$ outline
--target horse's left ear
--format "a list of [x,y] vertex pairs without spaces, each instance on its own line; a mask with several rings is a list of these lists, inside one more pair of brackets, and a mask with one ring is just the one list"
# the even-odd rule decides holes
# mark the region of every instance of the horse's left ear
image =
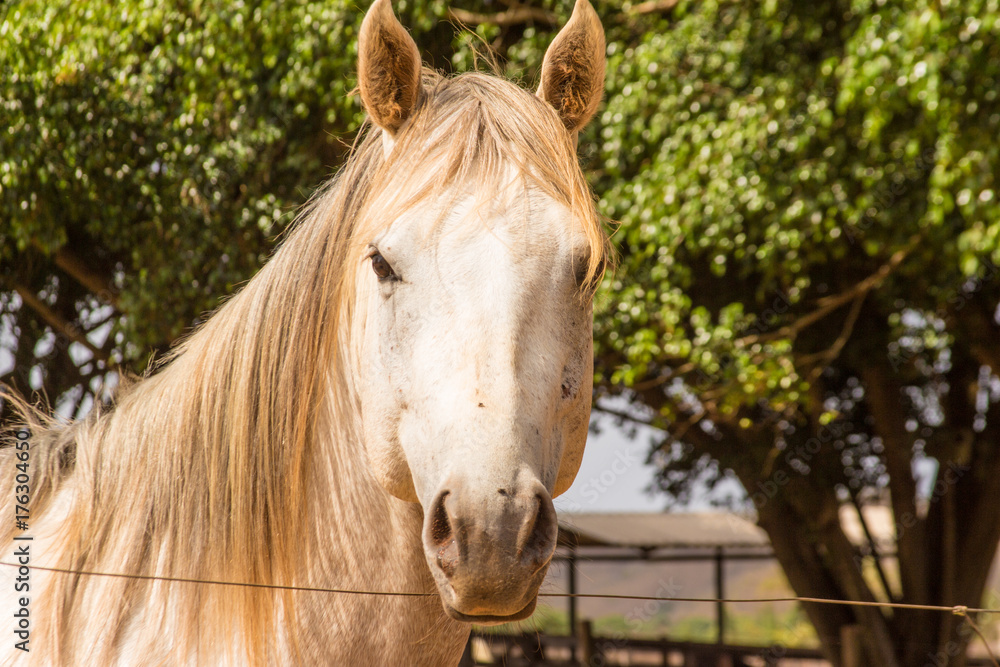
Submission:
[[360,93],[364,107],[374,122],[388,132],[393,135],[408,118],[416,105],[420,87],[421,59],[415,42],[394,15],[389,0],[375,0],[366,15],[361,27],[359,38],[358,74]]
[[554,107],[568,130],[573,133],[583,128],[593,116],[603,95],[605,72],[605,37],[600,19],[588,0],[577,0],[570,20],[558,34],[548,49],[543,60],[541,80],[537,95]]

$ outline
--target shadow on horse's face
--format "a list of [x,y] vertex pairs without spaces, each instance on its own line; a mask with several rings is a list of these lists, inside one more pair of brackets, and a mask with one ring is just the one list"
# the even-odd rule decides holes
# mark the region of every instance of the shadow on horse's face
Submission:
[[[537,97],[490,77],[471,75],[422,90],[419,52],[384,0],[375,1],[360,32],[359,87],[367,112],[382,129],[387,172],[377,213],[390,218],[369,235],[367,257],[358,274],[357,380],[366,448],[373,473],[389,493],[424,507],[423,549],[449,615],[460,620],[489,624],[525,618],[534,610],[538,590],[555,549],[558,525],[551,498],[567,489],[578,470],[586,437],[592,393],[592,308],[580,275],[590,277],[599,229],[573,150],[577,131],[593,115],[603,90],[604,39],[598,18],[586,0],[578,0],[573,17],[547,51]],[[462,146],[459,154],[439,147]],[[421,196],[399,195],[412,188]]]

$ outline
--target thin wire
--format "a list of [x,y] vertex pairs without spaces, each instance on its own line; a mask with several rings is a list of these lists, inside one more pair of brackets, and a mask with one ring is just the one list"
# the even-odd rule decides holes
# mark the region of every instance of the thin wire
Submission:
[[962,616],[976,634],[980,639],[985,647],[990,659],[995,667],[1000,667],[1000,663],[998,660],[985,636],[973,619],[968,614],[964,608],[960,611],[956,610],[954,613],[957,615]]
[[973,613],[1000,614],[1000,609],[966,607],[961,605],[951,606],[925,605],[868,601],[858,601],[805,597],[743,598],[694,598],[639,596],[635,595],[599,594],[539,593],[539,597],[569,597],[659,601],[699,602],[748,603],[779,602],[806,602],[824,604],[871,607],[894,608],[951,612],[957,615],[963,615],[967,612]]
[[[966,607],[962,605],[951,606],[925,605],[869,601],[855,601],[807,597],[737,598],[695,598],[616,594],[562,593],[539,593],[539,597],[633,600],[640,601],[733,603],[802,602],[850,606],[893,608],[949,612],[969,619],[968,613],[1000,614],[1000,609]],[[25,567],[36,570],[57,573],[154,581],[246,587],[281,590],[346,594],[371,596],[422,597],[438,596],[438,592],[390,592],[269,584],[132,574],[83,571],[61,568],[14,564],[0,561],[0,565],[11,567]]]
[[[985,636],[969,614],[973,613],[1000,614],[1000,609],[970,608],[963,605],[952,606],[922,605],[900,603],[851,601],[806,597],[744,598],[691,598],[648,596],[616,594],[540,593],[538,597],[634,600],[638,601],[740,603],[787,602],[807,602],[821,604],[892,608],[950,612],[963,618],[982,641],[994,666],[1000,665]],[[240,582],[133,574],[81,571],[63,568],[16,564],[0,562],[3,566],[32,569],[54,573],[130,579],[137,580],[230,586],[308,592],[334,593],[367,596],[406,597],[431,597],[438,593],[398,592],[387,592]]]
[[400,592],[382,592],[284,585],[198,579],[135,574],[99,572],[81,571],[69,569],[31,565],[23,565],[1,562],[0,565],[12,567],[26,567],[30,569],[56,573],[140,580],[244,587],[309,592],[335,593],[374,596],[423,597],[438,595],[436,593]]

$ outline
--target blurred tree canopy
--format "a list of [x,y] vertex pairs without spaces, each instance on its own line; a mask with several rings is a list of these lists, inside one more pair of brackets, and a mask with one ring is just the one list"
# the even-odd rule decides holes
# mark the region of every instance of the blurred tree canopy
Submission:
[[[619,269],[605,281],[596,312],[598,399],[622,394],[634,403],[621,417],[663,429],[652,450],[661,489],[682,503],[694,490],[734,477],[741,483],[799,595],[979,607],[1000,534],[994,506],[1000,494],[1000,332],[998,328],[1000,221],[994,173],[1000,173],[1000,22],[997,0],[831,0],[827,2],[700,0],[652,0],[640,3],[594,2],[608,32],[609,72],[605,107],[581,139],[581,154],[606,216],[618,222]],[[257,270],[309,193],[343,161],[363,117],[353,89],[357,32],[364,9],[343,0],[245,3],[238,0],[82,2],[24,0],[4,6],[0,29],[0,344],[14,353],[14,369],[0,379],[24,391],[43,390],[69,413],[83,411],[111,368],[138,372]],[[477,48],[499,56],[506,74],[533,86],[545,47],[572,7],[552,0],[398,0],[393,4],[432,66],[452,72],[474,68]],[[960,617],[933,612],[805,605],[826,653],[839,666],[841,628],[862,624],[868,665],[960,665],[970,636]],[[887,502],[895,519],[895,544],[880,543],[864,519],[860,546],[845,533],[839,515]],[[473,26],[477,35],[455,31],[457,20]]]
[[[648,30],[628,44],[611,43],[609,96],[601,124],[598,186],[605,214],[623,223],[616,240],[622,259],[596,323],[603,391],[627,395],[645,408],[627,413],[665,430],[653,453],[661,489],[682,500],[701,485],[735,476],[746,490],[793,587],[800,595],[944,605],[984,603],[984,588],[1000,534],[995,508],[1000,492],[1000,331],[998,325],[1000,226],[995,175],[999,173],[1000,12],[996,2],[894,1],[740,3],[703,1],[679,4],[670,15],[670,30]],[[868,665],[963,665],[962,649],[970,634],[960,618],[941,613],[805,606],[829,655],[839,665],[838,634],[846,624],[863,626]],[[885,501],[891,506],[896,544],[880,544],[873,526],[864,521],[860,551],[845,532],[839,517]]]
[[[357,31],[364,12],[349,2],[73,2],[24,1],[7,6],[0,34],[0,282],[6,293],[0,306],[16,341],[14,385],[23,390],[44,388],[52,401],[86,408],[85,394],[97,389],[107,370],[117,364],[141,371],[153,352],[161,352],[259,268],[282,230],[313,189],[341,163],[364,116],[352,91]],[[437,21],[446,9],[440,1],[399,7],[439,67],[454,38],[454,29]]]

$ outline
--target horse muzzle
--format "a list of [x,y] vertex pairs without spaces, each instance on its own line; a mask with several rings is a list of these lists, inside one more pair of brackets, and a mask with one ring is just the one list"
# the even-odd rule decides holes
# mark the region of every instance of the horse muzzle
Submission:
[[502,485],[484,484],[480,479],[474,484],[465,484],[462,479],[451,478],[439,490],[425,515],[423,534],[424,551],[447,613],[456,620],[486,624],[495,624],[524,619],[534,612],[538,591],[555,550],[558,528],[556,515],[549,492],[536,480],[526,483]]

